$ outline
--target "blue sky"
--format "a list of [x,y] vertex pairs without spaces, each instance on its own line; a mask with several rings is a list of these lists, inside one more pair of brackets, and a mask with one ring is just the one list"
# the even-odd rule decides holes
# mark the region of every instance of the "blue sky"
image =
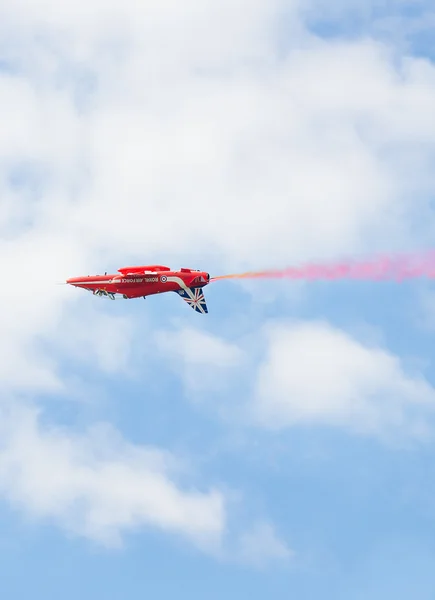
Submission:
[[432,599],[435,593],[434,492],[435,386],[433,352],[435,301],[431,281],[365,282],[218,281],[205,289],[210,314],[198,315],[174,295],[128,302],[109,302],[57,283],[75,275],[115,271],[126,264],[165,264],[222,273],[433,247],[435,65],[428,40],[435,21],[430,4],[406,3],[234,0],[141,3],[64,2],[55,7],[45,1],[13,0],[0,9],[0,245],[5,286],[0,313],[0,573],[6,598],[123,598],[137,594],[165,599],[299,597],[355,600],[386,597]]

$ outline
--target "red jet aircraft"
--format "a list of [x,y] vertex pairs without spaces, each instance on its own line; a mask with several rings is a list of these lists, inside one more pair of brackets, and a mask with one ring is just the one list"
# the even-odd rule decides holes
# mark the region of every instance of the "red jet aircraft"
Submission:
[[77,277],[68,279],[65,283],[91,291],[96,295],[114,300],[118,298],[129,299],[143,297],[171,291],[177,293],[196,311],[204,314],[208,311],[202,288],[210,282],[210,276],[207,272],[183,268],[178,271],[172,271],[169,267],[158,265],[144,266],[125,267],[118,270],[120,274]]

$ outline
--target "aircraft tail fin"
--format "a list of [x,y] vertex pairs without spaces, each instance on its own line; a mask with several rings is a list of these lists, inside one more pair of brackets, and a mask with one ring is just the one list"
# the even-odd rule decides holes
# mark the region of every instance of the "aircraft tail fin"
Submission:
[[181,298],[191,306],[195,311],[203,314],[207,314],[208,310],[205,298],[203,292],[203,288],[189,288],[183,289],[177,291]]

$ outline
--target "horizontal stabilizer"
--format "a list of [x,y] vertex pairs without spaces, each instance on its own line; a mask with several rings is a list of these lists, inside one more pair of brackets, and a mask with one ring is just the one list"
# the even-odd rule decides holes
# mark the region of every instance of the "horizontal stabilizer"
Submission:
[[208,310],[202,288],[186,288],[184,291],[183,289],[176,291],[180,296],[184,300],[197,312],[204,314],[208,314]]

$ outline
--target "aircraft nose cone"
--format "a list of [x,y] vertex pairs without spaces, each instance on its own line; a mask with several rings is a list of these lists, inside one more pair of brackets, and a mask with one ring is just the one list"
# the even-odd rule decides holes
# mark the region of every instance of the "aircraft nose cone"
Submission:
[[71,278],[66,279],[65,283],[71,285],[77,285],[83,279],[75,277],[71,277]]

